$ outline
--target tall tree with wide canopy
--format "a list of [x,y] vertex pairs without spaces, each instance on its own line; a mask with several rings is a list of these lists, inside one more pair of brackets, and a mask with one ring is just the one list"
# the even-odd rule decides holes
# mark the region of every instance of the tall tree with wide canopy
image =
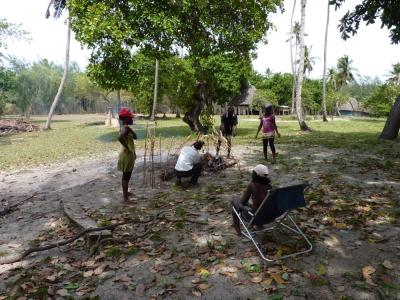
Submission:
[[[381,27],[386,27],[390,32],[390,38],[392,43],[396,44],[400,43],[400,1],[390,0],[382,0],[378,1],[368,0],[363,0],[361,4],[356,5],[355,8],[352,12],[348,11],[342,18],[339,27],[343,39],[348,39],[352,35],[356,34],[362,21],[372,25],[378,17],[381,21]],[[384,128],[380,136],[382,139],[393,139],[397,138],[400,127],[400,95],[394,104],[388,117]],[[337,9],[346,1],[344,0],[331,0],[331,4],[335,4]]]
[[146,52],[150,56],[160,59],[166,54],[174,53],[178,47],[184,47],[193,62],[197,81],[197,90],[192,106],[185,114],[184,120],[196,131],[203,131],[204,129],[199,120],[199,116],[205,105],[210,105],[209,93],[211,82],[207,81],[207,75],[202,68],[202,61],[212,56],[223,54],[234,56],[236,60],[248,59],[251,54],[255,49],[258,42],[265,41],[265,34],[271,27],[270,14],[276,12],[282,5],[283,0],[273,0],[269,1],[253,0],[246,1],[224,0],[164,1],[143,1],[125,0],[117,1],[69,0],[69,7],[72,18],[72,26],[78,40],[92,51],[92,55],[101,56],[105,48],[111,45],[117,45],[131,52],[140,49]]
[[300,41],[300,52],[298,72],[296,83],[296,96],[295,94],[296,102],[296,112],[299,124],[301,130],[306,131],[311,129],[306,124],[302,105],[302,89],[304,73],[305,65],[305,44],[304,40],[305,30],[305,12],[306,8],[307,0],[301,0],[301,6]]
[[[69,64],[70,41],[71,35],[71,20],[68,16],[67,23],[67,36],[66,47],[63,76],[61,80],[60,84],[49,111],[46,123],[43,129],[47,130],[51,128],[51,122],[53,114],[60,99],[67,77]],[[54,17],[59,18],[62,14],[63,10],[67,7],[67,0],[51,0],[45,15],[47,19],[50,15],[50,10],[53,5],[54,11]]]

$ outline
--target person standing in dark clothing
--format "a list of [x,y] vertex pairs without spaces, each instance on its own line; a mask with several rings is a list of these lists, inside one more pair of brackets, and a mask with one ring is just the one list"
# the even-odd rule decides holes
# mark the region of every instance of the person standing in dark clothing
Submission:
[[[237,116],[234,112],[233,106],[229,107],[227,112],[224,113],[221,117],[221,124],[220,128],[223,135],[226,139],[228,144],[228,152],[227,157],[229,158],[231,153],[232,141],[234,135],[235,137],[236,126],[237,128],[238,120]],[[221,141],[219,141],[217,149],[217,153],[218,155],[219,151],[221,145]]]

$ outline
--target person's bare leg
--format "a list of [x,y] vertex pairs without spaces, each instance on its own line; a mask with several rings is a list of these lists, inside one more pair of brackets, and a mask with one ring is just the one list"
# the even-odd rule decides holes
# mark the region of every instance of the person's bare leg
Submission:
[[129,181],[125,180],[122,180],[122,186],[123,196],[123,200],[124,202],[128,202],[129,200],[129,195],[130,193],[128,191],[128,187]]
[[232,226],[235,230],[237,235],[240,236],[241,236],[240,223],[240,221],[238,217],[233,209],[235,207],[236,210],[238,210],[239,206],[240,198],[234,196],[232,200],[231,199],[232,210],[232,214],[233,222]]

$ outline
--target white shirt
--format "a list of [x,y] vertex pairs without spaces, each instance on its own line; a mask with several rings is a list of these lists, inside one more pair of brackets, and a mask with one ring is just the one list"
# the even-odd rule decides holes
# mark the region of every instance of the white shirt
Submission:
[[175,166],[175,170],[180,171],[188,171],[192,169],[195,163],[196,165],[200,160],[200,155],[196,149],[192,146],[186,146],[181,149],[177,162]]

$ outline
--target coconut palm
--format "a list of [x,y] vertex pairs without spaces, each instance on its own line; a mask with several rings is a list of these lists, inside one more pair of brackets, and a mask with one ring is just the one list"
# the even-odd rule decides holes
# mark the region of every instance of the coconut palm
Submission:
[[290,39],[289,37],[290,45],[290,58],[292,73],[293,80],[292,95],[292,106],[291,113],[295,112],[294,111],[295,95],[295,89],[296,73],[295,60],[293,56],[293,42],[294,26],[293,21],[296,4],[296,0],[294,0],[293,5],[290,24]]
[[393,68],[390,72],[389,76],[391,76],[388,80],[388,82],[395,83],[393,84],[400,85],[400,63],[395,63],[397,64],[393,64],[392,67]]
[[[54,99],[48,114],[47,120],[44,129],[47,130],[51,128],[51,120],[56,107],[58,103],[66,81],[68,72],[69,62],[70,43],[71,31],[71,20],[68,16],[67,23],[67,39],[65,56],[64,69],[63,75],[57,92]],[[54,12],[53,16],[57,19],[57,18],[61,17],[63,10],[66,9],[67,4],[67,0],[50,0],[45,16],[47,18],[51,17],[50,10],[52,6],[54,8]]]
[[337,66],[337,72],[336,79],[337,89],[339,90],[344,86],[348,84],[348,83],[355,82],[354,68],[351,66],[353,61],[350,59],[348,55],[344,55],[338,59]]
[[326,79],[328,84],[335,90],[337,90],[337,81],[336,83],[337,77],[337,72],[335,68],[331,67],[330,69],[329,67],[326,73]]
[[322,105],[322,109],[323,121],[326,122],[328,121],[327,117],[326,100],[326,82],[327,78],[326,74],[327,54],[328,34],[329,23],[330,13],[330,0],[328,0],[327,11],[326,26],[325,30],[324,49],[324,55],[323,76],[323,88]]
[[315,64],[315,61],[316,57],[312,57],[311,54],[312,45],[311,47],[305,46],[304,61],[304,75],[307,71],[308,74],[308,76],[313,69],[313,65]]
[[301,0],[301,12],[300,35],[299,33],[300,41],[299,45],[300,49],[300,54],[298,71],[296,83],[296,96],[295,94],[296,102],[296,112],[299,124],[301,130],[311,130],[306,123],[303,112],[301,94],[302,96],[302,86],[304,74],[305,52],[304,34],[305,24],[305,14],[306,4],[307,0]]

